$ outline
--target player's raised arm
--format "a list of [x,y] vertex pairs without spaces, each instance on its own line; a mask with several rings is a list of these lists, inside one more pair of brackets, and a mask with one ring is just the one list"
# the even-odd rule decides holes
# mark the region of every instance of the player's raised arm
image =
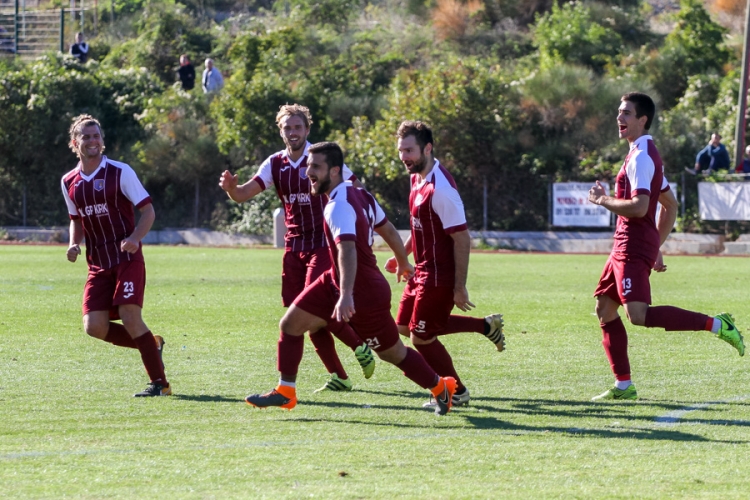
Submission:
[[226,170],[221,174],[219,185],[228,195],[234,202],[241,203],[247,201],[262,192],[263,190],[259,183],[254,178],[242,185],[238,185],[238,175],[234,174],[227,170]]

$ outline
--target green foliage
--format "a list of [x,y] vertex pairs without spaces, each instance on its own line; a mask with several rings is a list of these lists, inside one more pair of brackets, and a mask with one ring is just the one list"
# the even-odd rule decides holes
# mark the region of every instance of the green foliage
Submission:
[[[283,206],[273,186],[271,187],[244,204],[238,204],[232,201],[227,201],[228,211],[228,219],[218,228],[227,232],[254,235],[271,235],[273,231],[273,214],[274,210]],[[250,179],[255,172],[253,168],[243,168],[238,173],[241,179]]]
[[[167,86],[176,80],[176,70],[179,65],[179,56],[184,53],[190,56],[194,64],[203,56],[211,54],[213,38],[209,32],[198,27],[194,19],[188,13],[165,4],[151,1],[147,5],[136,24],[138,36],[112,49],[104,59],[104,64],[119,67],[133,66],[147,68]],[[200,63],[197,63],[196,70],[200,74]]]
[[60,194],[60,177],[75,166],[76,159],[68,147],[68,129],[74,116],[87,112],[100,119],[105,135],[106,154],[123,162],[131,144],[141,137],[142,130],[133,116],[143,110],[148,98],[162,91],[159,85],[146,71],[133,69],[115,70],[99,66],[95,61],[83,66],[60,55],[43,57],[31,64],[11,68],[0,77],[0,147],[0,179],[3,183],[3,195],[0,204],[0,220],[4,224],[21,224],[21,195],[26,189],[29,224],[48,225],[66,223],[65,207]]
[[612,29],[596,21],[590,9],[582,2],[575,1],[561,5],[556,1],[550,12],[537,17],[534,29],[534,43],[539,51],[540,65],[544,68],[550,68],[562,62],[581,64],[602,72],[606,63],[615,57],[622,51],[622,40],[619,34]]

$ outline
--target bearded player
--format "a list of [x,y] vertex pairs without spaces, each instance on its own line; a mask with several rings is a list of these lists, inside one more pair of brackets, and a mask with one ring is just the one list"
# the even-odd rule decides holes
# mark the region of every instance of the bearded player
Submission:
[[[251,199],[272,185],[284,205],[286,226],[285,247],[282,270],[282,304],[288,308],[306,286],[332,266],[323,229],[323,211],[326,201],[325,197],[310,197],[310,181],[307,175],[307,163],[309,143],[307,139],[313,122],[308,108],[297,104],[281,106],[276,118],[280,134],[287,148],[268,157],[262,164],[254,177],[244,184],[238,186],[238,176],[226,171],[221,175],[220,186],[232,200],[241,203]],[[333,338],[329,330],[346,345],[353,350],[366,378],[371,378],[375,367],[375,360],[371,350],[346,324],[331,324],[328,329],[324,327],[310,331],[309,337],[330,376],[328,382],[316,392],[327,390],[335,391],[352,390],[352,384],[337,354]],[[344,164],[342,174],[348,180],[352,180],[359,185],[351,171]]]
[[319,143],[309,147],[308,174],[311,181],[312,195],[330,198],[324,213],[324,229],[333,266],[311,284],[297,297],[280,322],[280,336],[278,352],[278,369],[281,377],[278,386],[268,393],[251,395],[246,398],[247,404],[262,408],[276,406],[291,410],[296,404],[296,377],[303,353],[303,335],[305,331],[321,328],[332,322],[347,322],[362,340],[374,349],[381,359],[397,366],[410,379],[425,389],[429,389],[436,402],[435,414],[444,416],[450,409],[457,382],[452,377],[441,377],[429,366],[418,352],[403,345],[390,312],[391,291],[388,283],[378,268],[376,259],[372,250],[373,232],[377,232],[395,253],[397,277],[409,277],[413,272],[400,236],[371,194],[343,178],[343,153],[336,143]]

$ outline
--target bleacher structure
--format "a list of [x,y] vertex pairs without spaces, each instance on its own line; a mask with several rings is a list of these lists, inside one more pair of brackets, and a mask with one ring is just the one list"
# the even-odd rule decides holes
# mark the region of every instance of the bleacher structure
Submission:
[[[45,8],[46,3],[38,0],[0,0],[0,57],[15,56],[32,58],[50,51],[59,51],[64,52],[77,26],[70,21],[71,17],[80,16],[84,9],[77,9]],[[66,29],[71,32],[66,34]]]

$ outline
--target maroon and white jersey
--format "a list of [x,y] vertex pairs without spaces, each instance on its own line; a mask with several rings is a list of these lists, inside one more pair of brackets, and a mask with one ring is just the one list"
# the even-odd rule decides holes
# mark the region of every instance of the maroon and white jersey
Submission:
[[409,205],[411,220],[411,238],[415,264],[415,281],[425,286],[454,286],[455,278],[454,243],[451,234],[467,229],[464,207],[452,175],[436,160],[431,172],[422,180],[418,174],[411,175],[411,190],[409,198]]
[[151,199],[134,172],[129,165],[111,160],[104,156],[99,166],[91,175],[86,175],[81,172],[80,163],[74,169],[63,176],[61,183],[63,193],[71,220],[81,219],[86,241],[86,259],[91,270],[108,269],[126,261],[144,261],[140,245],[138,251],[132,254],[121,251],[120,246],[122,240],[132,234],[135,227],[134,207],[141,208],[151,203]]
[[644,135],[634,141],[626,158],[616,178],[615,187],[617,199],[631,199],[637,195],[648,195],[650,199],[647,213],[642,217],[629,217],[618,216],[614,238],[613,253],[642,257],[653,263],[657,257],[660,244],[660,238],[656,223],[656,212],[658,200],[660,193],[671,189],[664,174],[662,161],[650,135]]
[[[345,181],[334,188],[330,195],[324,213],[325,222],[324,226],[337,287],[340,282],[340,271],[338,267],[338,249],[336,244],[342,241],[355,241],[357,257],[357,269],[353,292],[359,304],[369,300],[371,294],[378,291],[378,285],[384,284],[390,290],[389,286],[378,266],[377,261],[372,249],[374,228],[379,227],[388,221],[384,212],[371,194],[363,189],[354,187],[351,182]],[[372,301],[377,303],[379,298],[373,296]]]
[[[307,142],[305,146],[304,154],[295,162],[291,162],[286,149],[280,151],[269,157],[262,163],[253,179],[265,190],[273,184],[279,197],[284,204],[286,225],[285,246],[292,251],[307,251],[326,246],[326,241],[323,229],[323,209],[326,203],[326,196],[313,197],[310,193],[310,182],[306,175],[308,151],[311,143]],[[348,167],[344,164],[342,172],[344,180],[355,180],[354,176]]]

